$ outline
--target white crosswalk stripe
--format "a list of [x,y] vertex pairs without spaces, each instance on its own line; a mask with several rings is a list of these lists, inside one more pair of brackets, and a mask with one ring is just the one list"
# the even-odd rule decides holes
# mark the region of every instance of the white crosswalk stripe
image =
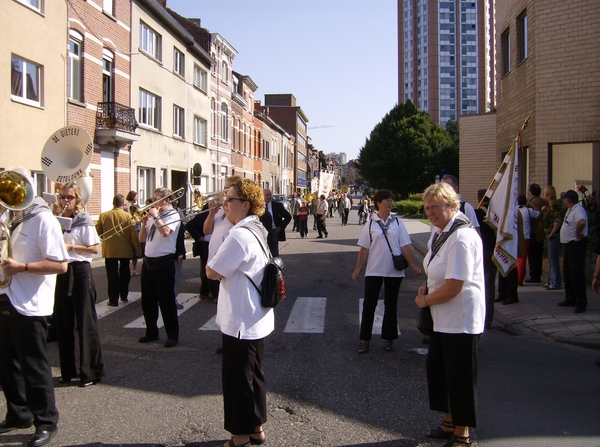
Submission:
[[[200,301],[198,294],[186,293],[179,293],[177,296],[177,301],[185,307],[182,309],[178,310],[178,316],[186,311],[198,302]],[[143,316],[124,326],[126,328],[146,328],[144,318]],[[157,324],[158,328],[160,328],[164,325],[162,317],[159,312],[159,316]]]
[[[373,325],[372,334],[377,335],[381,334],[383,320],[384,310],[385,308],[383,300],[379,300],[375,312],[374,321]],[[362,321],[362,316],[363,304],[364,300],[362,297],[359,301],[359,328]],[[398,333],[400,336],[400,329],[398,326]]]
[[327,298],[321,297],[298,297],[295,302],[291,313],[288,319],[284,332],[291,333],[324,333],[325,323],[326,304]]

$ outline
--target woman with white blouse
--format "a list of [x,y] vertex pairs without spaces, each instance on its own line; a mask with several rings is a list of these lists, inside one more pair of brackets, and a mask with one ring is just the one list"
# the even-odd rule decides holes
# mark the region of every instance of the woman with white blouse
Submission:
[[64,231],[63,237],[69,256],[67,273],[57,275],[53,321],[57,331],[61,371],[60,383],[67,383],[77,376],[75,349],[75,327],[78,335],[79,347],[79,368],[80,386],[85,387],[99,382],[104,372],[95,305],[96,301],[96,293],[91,266],[92,256],[97,253],[100,241],[91,217],[85,212],[80,189],[74,181],[63,184],[58,193],[62,217],[72,218],[70,230]]
[[357,352],[362,354],[368,352],[372,335],[374,316],[382,285],[384,285],[384,303],[385,307],[381,337],[384,342],[384,350],[393,351],[393,341],[398,338],[397,314],[397,304],[400,286],[405,275],[404,271],[395,270],[392,254],[396,255],[403,254],[413,270],[417,275],[421,275],[421,270],[414,261],[411,248],[411,241],[407,231],[401,219],[391,215],[393,204],[393,194],[387,190],[379,190],[373,197],[377,212],[363,229],[358,241],[360,248],[355,268],[352,274],[354,281],[358,278],[363,263],[367,259],[362,317],[360,329],[360,343]]
[[477,425],[477,408],[476,385],[478,361],[477,357],[478,341],[484,329],[485,307],[485,290],[483,266],[483,251],[481,239],[465,215],[459,211],[460,199],[450,185],[439,183],[426,188],[423,198],[425,211],[434,229],[427,254],[424,259],[424,265],[427,276],[427,284],[419,288],[415,302],[421,308],[430,307],[434,325],[430,341],[427,362],[427,374],[430,408],[444,413],[443,423],[436,428],[427,430],[426,436],[433,438],[451,438],[444,446],[470,446],[469,428]]
[[263,191],[259,185],[248,179],[236,179],[230,187],[223,204],[224,214],[233,226],[213,257],[206,266],[207,278],[220,281],[220,286],[216,322],[222,333],[222,380],[224,407],[224,428],[234,436],[222,447],[239,447],[266,443],[262,425],[267,421],[266,388],[262,365],[265,337],[274,330],[274,313],[272,308],[262,308],[259,294],[249,278],[256,284],[261,284],[268,258],[267,231],[258,219],[265,211]]

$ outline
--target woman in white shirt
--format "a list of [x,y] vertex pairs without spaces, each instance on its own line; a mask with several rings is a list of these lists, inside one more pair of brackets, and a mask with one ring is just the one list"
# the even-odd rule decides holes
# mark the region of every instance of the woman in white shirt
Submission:
[[352,274],[352,279],[357,280],[364,261],[368,258],[365,276],[365,284],[363,306],[358,353],[368,353],[371,337],[375,311],[382,285],[385,285],[384,300],[385,307],[381,337],[384,342],[384,350],[393,351],[393,341],[398,338],[397,314],[397,304],[400,286],[405,273],[395,269],[392,254],[396,255],[403,254],[413,270],[417,275],[421,274],[421,269],[415,264],[412,254],[410,238],[401,219],[391,215],[393,203],[393,194],[387,190],[380,190],[373,196],[377,212],[364,228],[358,241],[360,248],[355,269]]
[[205,267],[208,279],[221,280],[220,285],[216,322],[222,333],[222,378],[224,409],[224,428],[234,436],[223,447],[238,447],[265,443],[263,424],[267,421],[266,390],[262,364],[265,337],[274,330],[274,313],[272,308],[262,308],[259,294],[249,278],[256,284],[261,284],[268,257],[267,232],[259,220],[265,209],[263,192],[259,185],[248,179],[236,179],[230,187],[223,204],[224,213],[233,226],[214,256]]
[[427,374],[430,408],[445,413],[443,422],[439,427],[427,430],[426,435],[432,438],[452,438],[445,446],[470,446],[469,428],[477,425],[476,390],[478,341],[484,329],[485,307],[485,291],[483,265],[483,251],[481,239],[464,214],[459,211],[460,199],[450,185],[439,183],[426,188],[423,198],[424,207],[431,224],[435,227],[424,262],[428,285],[420,287],[415,302],[421,308],[430,306],[434,324],[433,332],[431,336],[427,360]]
[[95,305],[96,293],[91,266],[92,256],[97,253],[100,242],[91,217],[84,211],[80,188],[73,182],[63,184],[59,192],[60,207],[63,217],[72,218],[71,228],[62,234],[69,256],[67,273],[57,275],[53,321],[56,327],[60,358],[61,374],[60,383],[67,383],[77,376],[74,329],[77,328],[79,344],[79,368],[80,386],[85,387],[97,383],[101,378],[104,372]]

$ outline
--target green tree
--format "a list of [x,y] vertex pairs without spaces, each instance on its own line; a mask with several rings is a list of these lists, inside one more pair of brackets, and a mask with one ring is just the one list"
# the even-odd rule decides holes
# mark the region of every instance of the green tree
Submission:
[[459,147],[459,122],[454,120],[449,120],[446,125],[446,130],[449,134],[452,139],[455,146],[458,151]]
[[420,111],[409,100],[404,104],[399,104],[386,114],[382,121],[376,125],[360,151],[357,164],[360,175],[376,189],[388,189],[406,199],[410,193],[422,191],[434,181],[437,174],[458,172],[458,151],[447,131],[432,122],[428,114]]

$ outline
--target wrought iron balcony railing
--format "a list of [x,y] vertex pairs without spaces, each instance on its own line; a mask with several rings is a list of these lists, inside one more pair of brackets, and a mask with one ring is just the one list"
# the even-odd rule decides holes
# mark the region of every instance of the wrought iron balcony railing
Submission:
[[124,105],[114,102],[99,102],[96,115],[96,129],[116,129],[134,133],[138,126],[138,124],[135,118],[135,110]]

